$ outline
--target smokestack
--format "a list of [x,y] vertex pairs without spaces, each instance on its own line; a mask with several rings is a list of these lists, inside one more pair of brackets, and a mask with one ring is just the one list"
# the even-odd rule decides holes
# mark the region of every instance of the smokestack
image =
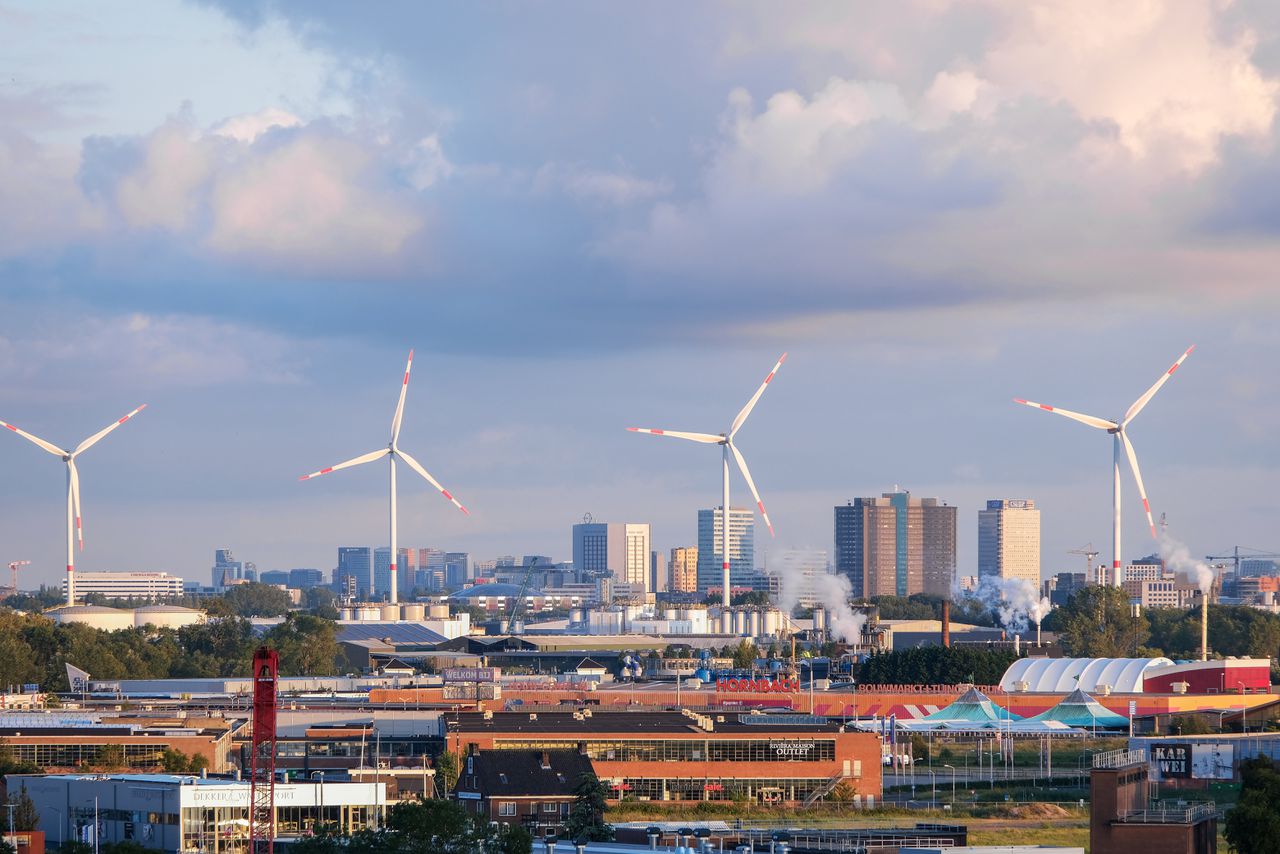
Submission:
[[1020,635],[1016,634],[1014,636],[1014,649],[1015,655],[1020,655]]
[[1041,626],[1040,622],[1036,622],[1036,645],[1038,649],[1042,645],[1041,638]]
[[1201,661],[1207,661],[1208,629],[1208,602],[1209,600],[1208,591],[1202,591],[1202,614],[1201,637]]
[[950,631],[950,601],[945,599],[942,603],[941,628],[941,643],[944,648],[949,648],[951,644]]

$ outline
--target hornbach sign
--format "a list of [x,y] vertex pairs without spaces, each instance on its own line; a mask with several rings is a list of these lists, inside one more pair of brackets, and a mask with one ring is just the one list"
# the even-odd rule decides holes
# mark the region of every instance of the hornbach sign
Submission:
[[734,693],[783,693],[798,690],[799,686],[799,679],[785,678],[773,679],[737,678],[719,678],[716,682],[716,691]]

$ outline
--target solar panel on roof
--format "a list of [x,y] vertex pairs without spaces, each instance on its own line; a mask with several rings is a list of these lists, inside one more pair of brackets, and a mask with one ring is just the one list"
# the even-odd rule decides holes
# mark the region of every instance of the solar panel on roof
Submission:
[[795,726],[825,726],[828,722],[828,717],[803,714],[743,714],[738,716],[739,722],[746,725]]
[[375,639],[380,640],[389,639],[392,644],[436,644],[447,640],[444,636],[422,625],[413,623],[351,623],[340,624],[337,638],[338,642]]

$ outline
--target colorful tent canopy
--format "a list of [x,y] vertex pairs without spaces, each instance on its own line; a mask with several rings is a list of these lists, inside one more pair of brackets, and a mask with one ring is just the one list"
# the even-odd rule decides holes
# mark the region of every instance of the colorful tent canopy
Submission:
[[1126,728],[1129,723],[1128,718],[1109,710],[1084,691],[1080,689],[1076,689],[1055,706],[1026,720],[1031,721],[1057,721],[1073,727],[1090,728]]

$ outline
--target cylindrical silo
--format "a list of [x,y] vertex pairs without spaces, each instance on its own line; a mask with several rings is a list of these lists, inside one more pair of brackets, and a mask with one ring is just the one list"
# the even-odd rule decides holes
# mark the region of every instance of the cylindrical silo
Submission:
[[426,608],[423,604],[413,603],[407,603],[402,606],[402,619],[409,621],[420,621],[425,618]]
[[450,615],[450,605],[446,602],[433,602],[428,607],[427,614],[432,619],[448,619]]
[[753,610],[749,612],[749,635],[754,638],[761,637],[761,612],[758,610]]

